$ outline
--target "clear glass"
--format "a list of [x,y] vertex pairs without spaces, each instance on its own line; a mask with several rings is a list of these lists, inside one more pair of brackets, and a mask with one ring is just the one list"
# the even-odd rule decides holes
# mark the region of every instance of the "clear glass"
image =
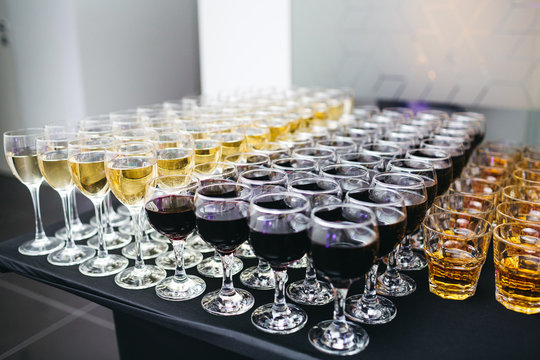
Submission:
[[[103,206],[103,212],[104,212],[102,220],[104,223],[103,236],[108,250],[120,249],[132,242],[132,236],[115,231],[113,227],[115,226],[124,225],[129,219],[129,217],[125,217],[115,213],[111,201],[111,194],[109,191],[105,198]],[[88,240],[87,245],[97,250],[99,246],[99,236],[94,236]],[[96,220],[96,227],[97,225],[97,218]],[[122,219],[120,222],[117,220]]]
[[346,321],[345,312],[346,299],[348,290],[351,284],[364,276],[375,262],[379,244],[376,228],[376,217],[368,208],[352,204],[342,204],[317,207],[311,213],[311,224],[309,232],[309,237],[311,241],[311,249],[315,268],[331,283],[335,296],[333,320],[322,321],[309,330],[308,338],[312,345],[320,351],[335,355],[354,355],[365,349],[369,342],[369,337],[364,329],[356,324]]
[[274,334],[286,334],[293,333],[303,328],[307,321],[307,315],[305,311],[295,305],[287,304],[285,294],[285,285],[287,277],[287,266],[293,261],[298,260],[305,255],[309,248],[309,240],[307,236],[307,230],[309,226],[308,214],[310,209],[309,201],[303,195],[287,192],[263,194],[252,199],[249,209],[249,227],[250,233],[249,240],[256,254],[265,260],[269,262],[275,276],[275,290],[274,303],[261,306],[252,313],[251,320],[257,329]]
[[145,210],[148,221],[155,230],[169,239],[172,245],[175,256],[176,264],[173,276],[165,278],[158,283],[155,288],[156,293],[160,298],[171,301],[183,301],[192,299],[202,294],[206,288],[206,283],[199,277],[186,274],[184,263],[184,249],[187,236],[195,230],[195,212],[194,195],[199,183],[196,178],[188,175],[167,175],[151,179],[146,183],[145,200]]
[[221,289],[209,293],[204,296],[201,302],[203,309],[214,315],[230,316],[242,314],[251,309],[255,301],[253,296],[246,290],[234,288],[232,269],[234,252],[239,245],[247,240],[249,234],[249,230],[247,221],[249,201],[253,192],[247,185],[228,183],[217,183],[200,187],[197,191],[195,198],[197,228],[200,236],[214,247],[220,256],[224,274]]
[[35,129],[31,128],[5,132],[3,136],[4,140],[4,151],[7,162],[14,176],[27,187],[31,195],[34,211],[35,234],[33,239],[24,243],[19,246],[18,250],[22,255],[34,256],[45,255],[55,251],[63,247],[64,243],[62,240],[54,237],[47,237],[43,228],[40,211],[39,192],[43,177],[40,172],[37,159],[36,138],[43,134],[43,129]]
[[424,148],[426,149],[421,149],[409,150],[406,154],[405,158],[428,162],[434,166],[437,178],[437,196],[441,196],[447,192],[453,180],[453,163],[449,153],[441,150]]
[[[77,241],[87,239],[97,234],[98,230],[97,223],[96,226],[91,224],[83,223],[80,219],[78,212],[77,202],[76,197],[76,189],[73,189],[71,193],[71,212],[72,230],[72,234],[74,241]],[[55,237],[65,240],[67,232],[65,226],[55,232]]]

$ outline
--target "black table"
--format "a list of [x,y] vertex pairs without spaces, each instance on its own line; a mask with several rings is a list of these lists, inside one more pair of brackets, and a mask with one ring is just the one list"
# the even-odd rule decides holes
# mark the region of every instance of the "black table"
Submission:
[[[169,302],[156,297],[154,289],[128,290],[115,286],[113,276],[102,278],[92,278],[81,275],[76,267],[56,267],[47,263],[45,256],[31,257],[20,255],[16,249],[21,242],[33,238],[32,233],[0,242],[0,268],[34,279],[88,299],[113,310],[121,358],[126,359],[196,356],[197,360],[204,359],[332,359],[339,358],[318,352],[307,340],[307,331],[318,322],[331,318],[333,306],[312,307],[303,306],[309,317],[307,325],[298,333],[287,335],[272,335],[256,330],[250,321],[251,311],[243,315],[231,317],[219,317],[208,314],[200,306],[201,297],[185,302]],[[369,347],[354,358],[393,359],[406,358],[469,359],[540,358],[540,316],[519,314],[508,310],[494,300],[494,280],[491,254],[482,271],[476,295],[464,301],[444,300],[428,292],[427,270],[407,273],[418,282],[417,292],[402,298],[392,298],[398,309],[397,317],[389,324],[373,326],[365,325],[370,337]],[[248,290],[256,297],[255,307],[272,301],[273,291]],[[204,278],[207,284],[207,292],[220,288],[221,280]],[[289,270],[289,281],[302,279],[304,270]],[[360,292],[362,284],[356,284],[349,294]],[[63,224],[58,224],[47,229],[50,235]],[[244,267],[255,265],[255,260],[244,261]],[[236,274],[235,286],[242,287]],[[197,274],[194,268],[187,273]],[[17,309],[2,309],[9,312]],[[89,219],[87,213],[82,219]]]

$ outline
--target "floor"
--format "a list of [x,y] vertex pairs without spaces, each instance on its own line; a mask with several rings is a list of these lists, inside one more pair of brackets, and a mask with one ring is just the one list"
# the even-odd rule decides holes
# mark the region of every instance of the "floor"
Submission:
[[[0,273],[0,312],[2,316],[2,326],[0,326],[0,360],[64,359],[90,360],[101,359],[119,359],[114,324],[111,311],[101,306],[71,294],[12,273]],[[0,175],[0,227],[1,231],[0,240],[4,240],[33,230],[33,216],[30,195],[26,188],[14,178],[10,176]],[[41,186],[41,209],[44,225],[55,223],[63,219],[60,201],[56,192],[46,185]],[[91,210],[91,203],[80,196],[77,203],[80,211]]]

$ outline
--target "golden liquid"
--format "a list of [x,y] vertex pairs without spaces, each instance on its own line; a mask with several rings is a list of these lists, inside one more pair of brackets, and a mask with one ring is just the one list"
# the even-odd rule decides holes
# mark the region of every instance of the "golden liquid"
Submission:
[[73,181],[71,175],[67,158],[67,150],[60,150],[56,151],[52,151],[38,156],[38,165],[43,176],[49,185],[58,191],[65,191],[70,190],[73,186]]
[[241,153],[246,151],[247,144],[245,137],[234,136],[228,137],[225,135],[222,141],[221,146],[222,155],[221,156],[221,161],[225,161],[225,157],[232,154]]
[[[444,298],[457,300],[461,300],[469,297],[474,294],[479,277],[484,258],[483,256],[476,257],[471,254],[471,252],[459,249],[445,248],[436,251],[432,253],[426,252],[428,262],[430,291]],[[451,252],[453,256],[444,256]]]
[[18,180],[27,185],[37,185],[41,183],[43,179],[38,163],[38,157],[35,151],[26,151],[22,150],[18,155],[11,153],[6,153],[6,160],[11,171]]
[[248,129],[246,130],[246,134],[247,144],[251,147],[255,145],[264,144],[270,140],[270,132],[263,129],[253,128],[252,129]]
[[155,163],[145,157],[137,157],[122,157],[114,159],[106,164],[106,174],[111,190],[118,199],[126,206],[141,206],[144,202],[145,188],[147,181],[151,179],[154,175],[154,168]]
[[92,198],[97,198],[105,196],[109,189],[108,183],[106,177],[104,163],[104,151],[93,152],[77,154],[69,159],[72,177],[73,180],[78,189],[85,195]]
[[289,131],[290,133],[294,133],[301,127],[303,119],[299,118],[295,118],[297,119],[293,119],[289,124]]
[[221,156],[221,146],[219,142],[214,141],[200,140],[195,141],[194,155],[194,159],[195,165],[203,164],[207,164],[206,166],[202,166],[199,168],[201,173],[211,173],[215,169],[216,165],[207,163],[214,163],[220,160]]
[[270,141],[273,141],[278,137],[285,134],[289,131],[289,123],[284,123],[286,124],[276,125],[278,124],[269,126],[270,134]]
[[188,150],[183,151],[179,149],[166,149],[158,152],[157,166],[157,170],[158,176],[171,175],[190,175],[193,169],[194,159],[193,152]]
[[495,271],[496,299],[507,308],[516,311],[528,314],[540,313],[540,257],[531,255],[513,255],[503,254],[504,258],[499,260],[495,258]]

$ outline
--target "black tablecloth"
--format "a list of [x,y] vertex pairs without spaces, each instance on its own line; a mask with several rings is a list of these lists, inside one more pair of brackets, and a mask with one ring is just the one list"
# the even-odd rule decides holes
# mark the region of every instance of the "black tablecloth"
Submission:
[[[364,325],[370,336],[370,346],[354,358],[395,359],[404,358],[470,359],[540,358],[540,316],[519,314],[503,308],[494,298],[494,280],[492,260],[490,256],[483,269],[476,295],[464,301],[444,300],[428,292],[427,270],[407,273],[419,283],[416,292],[409,296],[401,298],[392,298],[398,309],[397,317],[389,324],[373,326]],[[19,244],[32,238],[32,233],[0,242],[0,268],[11,271],[73,293],[107,307],[119,314],[126,314],[136,319],[170,330],[186,343],[185,339],[194,338],[193,343],[198,347],[207,343],[240,355],[257,359],[328,359],[337,357],[321,353],[311,346],[307,338],[308,329],[320,321],[330,319],[332,315],[332,305],[317,307],[303,306],[309,317],[307,325],[298,333],[287,335],[271,335],[255,329],[250,322],[251,311],[243,315],[231,317],[219,317],[208,314],[200,306],[201,297],[185,302],[168,302],[157,297],[153,288],[142,290],[126,290],[116,286],[112,276],[104,278],[92,278],[81,275],[76,267],[56,267],[47,263],[45,256],[35,257],[23,256],[16,251]],[[257,298],[254,308],[272,301],[273,291],[248,290]],[[207,292],[220,288],[221,280],[204,278],[207,284]],[[290,282],[303,277],[303,270],[289,270]],[[349,294],[358,293],[362,284],[356,284]],[[61,224],[48,228],[48,234],[52,234]],[[244,268],[255,264],[254,260],[244,261]],[[235,286],[242,287],[236,274]],[[178,357],[187,349],[178,348]],[[214,359],[224,359],[217,352]],[[198,274],[194,268],[187,273]],[[149,326],[147,330],[150,334],[153,327]],[[17,309],[2,309],[8,311]]]

